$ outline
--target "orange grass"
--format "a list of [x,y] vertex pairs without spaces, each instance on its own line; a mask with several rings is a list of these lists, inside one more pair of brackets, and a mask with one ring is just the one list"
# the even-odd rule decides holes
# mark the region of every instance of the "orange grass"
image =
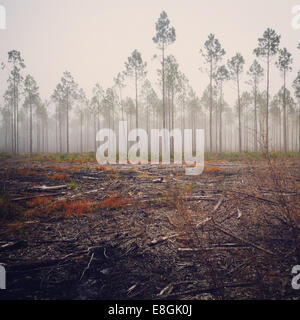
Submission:
[[28,207],[35,208],[33,207],[38,207],[40,206],[49,204],[52,200],[52,198],[50,197],[39,197],[35,198],[30,201],[29,201],[26,203]]
[[32,170],[26,169],[17,169],[16,172],[16,174],[21,175],[27,176],[32,175],[34,175],[39,174],[37,172]]
[[93,169],[97,171],[115,171],[117,170],[111,167],[108,167],[101,165],[102,166],[98,165],[96,167],[95,165]]
[[30,206],[35,207],[26,212],[27,216],[43,216],[56,215],[59,217],[70,218],[72,215],[81,216],[88,213],[91,213],[96,207],[95,203],[94,203],[89,200],[70,200],[64,199],[54,202],[48,198],[45,202],[38,198],[32,202],[26,203]]
[[65,173],[60,173],[62,174],[54,174],[53,176],[49,177],[54,180],[60,181],[62,180],[66,180],[70,178],[70,177],[69,175]]
[[110,196],[99,203],[98,207],[104,209],[115,209],[123,207],[131,203],[132,201],[119,197],[121,196],[115,195],[111,195],[113,196]]
[[214,167],[205,167],[204,172],[205,173],[212,173],[223,172],[224,170],[220,168]]

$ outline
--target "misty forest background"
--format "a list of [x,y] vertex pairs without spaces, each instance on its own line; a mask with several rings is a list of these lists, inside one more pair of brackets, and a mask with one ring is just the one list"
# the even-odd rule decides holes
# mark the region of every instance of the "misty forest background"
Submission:
[[[9,51],[6,59],[1,65],[1,72],[7,73],[7,82],[3,102],[0,106],[0,151],[16,154],[24,153],[73,152],[93,152],[97,150],[96,133],[100,128],[113,128],[117,134],[120,120],[128,120],[128,129],[143,128],[148,132],[153,128],[182,129],[205,129],[205,148],[207,152],[237,152],[280,151],[285,152],[300,151],[300,69],[291,87],[287,87],[287,78],[293,67],[293,58],[287,49],[280,46],[281,38],[273,29],[267,29],[257,41],[257,48],[253,48],[253,60],[247,69],[243,56],[239,53],[232,57],[226,57],[226,52],[214,34],[210,34],[200,50],[201,63],[199,71],[207,73],[207,86],[201,96],[197,96],[173,55],[168,55],[167,50],[176,40],[176,30],[171,24],[166,12],[162,12],[155,25],[153,45],[157,47],[157,55],[152,58],[160,61],[161,68],[157,72],[157,82],[153,84],[147,78],[147,63],[139,51],[135,49],[128,58],[124,57],[124,68],[114,78],[114,86],[104,89],[98,82],[94,87],[89,98],[68,70],[64,72],[52,95],[46,99],[39,94],[39,85],[32,75],[26,74],[26,65],[21,52],[15,50]],[[223,86],[230,82],[235,85],[236,101],[233,105],[227,104]],[[270,95],[270,81],[279,73],[282,80],[282,87],[274,96]],[[124,95],[125,86],[133,86],[135,93],[132,97]],[[278,71],[276,75],[269,71],[272,64],[276,65]],[[247,91],[240,91],[241,83],[247,83]]]

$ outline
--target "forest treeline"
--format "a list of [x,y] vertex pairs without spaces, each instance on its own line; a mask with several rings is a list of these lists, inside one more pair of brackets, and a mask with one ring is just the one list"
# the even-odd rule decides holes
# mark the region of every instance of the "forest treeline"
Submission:
[[[247,71],[245,67],[245,58],[239,53],[226,59],[226,52],[215,35],[210,34],[200,50],[203,70],[208,76],[208,85],[201,96],[197,96],[174,56],[166,54],[166,49],[176,41],[176,30],[171,24],[166,12],[162,12],[155,26],[155,34],[152,40],[158,51],[156,58],[160,61],[160,68],[157,72],[157,91],[147,77],[147,64],[138,50],[134,50],[124,63],[124,70],[114,77],[114,86],[104,89],[98,82],[93,89],[91,97],[87,97],[86,93],[75,81],[70,72],[66,71],[50,97],[46,101],[40,96],[38,84],[32,75],[26,74],[26,67],[21,52],[15,50],[9,51],[6,62],[2,63],[2,71],[8,74],[7,86],[1,107],[0,150],[13,153],[70,152],[97,151],[96,132],[102,128],[113,128],[117,133],[119,120],[127,120],[129,129],[144,128],[148,133],[153,128],[182,129],[188,128],[194,130],[200,128],[205,130],[206,151],[215,152],[238,151],[300,151],[300,70],[291,87],[287,87],[287,77],[293,67],[293,57],[287,48],[280,48],[281,36],[270,28],[265,31],[253,51],[253,62]],[[273,76],[270,67],[274,62],[282,78],[282,88],[274,95],[270,96],[270,81]],[[224,94],[224,85],[231,81],[236,87],[236,104],[229,105]],[[130,78],[136,91],[133,97],[124,96],[126,83]],[[240,91],[242,76],[246,79],[248,91]]]

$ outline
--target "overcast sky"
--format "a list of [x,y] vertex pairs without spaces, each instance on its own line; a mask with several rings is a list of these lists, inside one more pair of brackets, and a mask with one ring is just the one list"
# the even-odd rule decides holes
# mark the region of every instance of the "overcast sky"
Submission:
[[[159,63],[151,59],[158,51],[151,38],[155,35],[155,24],[162,10],[166,10],[172,25],[176,28],[177,38],[176,43],[169,47],[167,54],[173,54],[178,60],[181,71],[185,73],[196,92],[201,95],[208,83],[207,75],[201,73],[198,68],[203,66],[203,61],[199,53],[209,33],[214,33],[226,51],[225,62],[238,51],[246,58],[246,71],[254,59],[253,50],[257,45],[257,40],[263,33],[267,27],[271,27],[282,36],[281,47],[285,46],[294,56],[294,70],[289,76],[289,83],[296,77],[296,71],[300,70],[300,50],[295,49],[300,41],[300,30],[294,30],[291,25],[292,15],[291,11],[293,6],[300,4],[300,0],[150,0],[0,0],[0,4],[5,6],[7,18],[7,30],[0,30],[0,61],[7,61],[7,52],[13,49],[20,50],[27,66],[25,73],[30,73],[38,82],[42,98],[49,98],[65,70],[70,71],[77,82],[90,96],[93,85],[98,82],[105,88],[113,84],[113,78],[119,72],[124,70],[124,62],[134,49],[138,49],[148,64],[149,78],[155,84],[157,78],[156,73]],[[272,68],[271,91],[272,95],[280,88],[282,80],[278,71]],[[227,84],[225,99],[231,103],[236,97],[234,83]],[[0,77],[0,91],[1,97],[5,89],[7,74],[2,71]],[[243,78],[242,90],[246,90],[246,72]]]

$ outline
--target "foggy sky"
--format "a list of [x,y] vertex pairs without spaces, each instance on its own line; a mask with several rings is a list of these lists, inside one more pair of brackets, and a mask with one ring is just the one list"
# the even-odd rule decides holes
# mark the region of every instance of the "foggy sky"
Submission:
[[[199,72],[199,67],[203,67],[204,63],[199,53],[209,33],[214,33],[226,51],[225,62],[237,52],[241,53],[246,61],[245,72],[242,80],[241,91],[248,90],[246,72],[254,60],[253,49],[257,47],[257,40],[263,33],[267,27],[271,27],[282,36],[280,47],[286,47],[293,54],[294,60],[293,71],[288,77],[288,88],[300,69],[300,50],[295,49],[300,41],[300,30],[293,30],[291,26],[291,10],[294,5],[300,4],[299,0],[184,0],[47,0],[0,0],[0,4],[6,6],[7,18],[7,31],[0,30],[0,61],[7,61],[7,51],[14,49],[21,51],[26,67],[25,74],[30,73],[37,81],[43,99],[49,98],[65,70],[70,71],[76,82],[90,95],[93,87],[97,81],[105,88],[113,85],[113,78],[119,72],[124,70],[124,62],[134,49],[140,50],[143,58],[148,64],[149,78],[154,86],[157,81],[156,71],[160,66],[159,62],[152,59],[153,55],[159,53],[151,38],[155,35],[155,24],[162,10],[167,12],[172,26],[176,28],[177,38],[176,43],[169,47],[166,54],[173,54],[179,63],[180,70],[185,73],[195,91],[201,96],[203,91],[208,84],[208,76]],[[283,82],[278,70],[274,66],[271,70],[271,94],[277,93]],[[226,84],[225,99],[232,104],[236,98],[236,90],[234,82]],[[6,87],[7,71],[1,71],[0,76],[0,92],[1,100]],[[126,90],[126,94],[130,95],[133,87]],[[264,68],[264,63],[260,61]]]

